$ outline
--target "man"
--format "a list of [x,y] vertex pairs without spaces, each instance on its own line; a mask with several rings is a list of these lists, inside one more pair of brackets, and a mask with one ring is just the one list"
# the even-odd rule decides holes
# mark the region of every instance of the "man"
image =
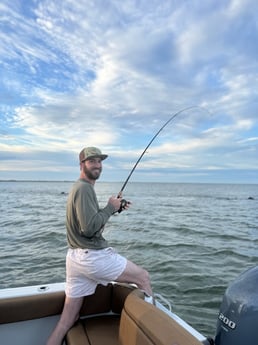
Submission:
[[[80,178],[74,185],[68,197],[66,213],[66,221],[68,248],[66,263],[66,299],[61,317],[56,327],[48,340],[47,345],[61,345],[65,335],[79,317],[79,313],[83,300],[84,296],[94,294],[97,284],[107,285],[111,281],[134,283],[148,295],[152,297],[152,291],[148,272],[114,251],[103,237],[104,226],[112,214],[116,213],[121,208],[122,195],[110,197],[106,206],[100,210],[94,188],[95,182],[100,176],[102,169],[102,161],[108,157],[95,147],[86,147],[79,153],[80,169]],[[124,210],[129,208],[130,204],[129,202],[122,206]]]

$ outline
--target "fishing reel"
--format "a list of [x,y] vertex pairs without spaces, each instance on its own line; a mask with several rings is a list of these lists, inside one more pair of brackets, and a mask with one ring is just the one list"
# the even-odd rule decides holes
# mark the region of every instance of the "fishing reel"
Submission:
[[121,201],[119,210],[116,212],[121,213],[124,209],[125,211],[126,206],[131,203],[127,201],[128,200],[122,199]]

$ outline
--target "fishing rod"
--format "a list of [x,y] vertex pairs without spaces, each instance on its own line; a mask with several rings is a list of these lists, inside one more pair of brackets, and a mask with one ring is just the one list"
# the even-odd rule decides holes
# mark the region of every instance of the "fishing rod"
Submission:
[[[181,113],[194,108],[204,109],[199,106],[189,106],[191,107],[187,107],[173,114],[157,132],[152,138],[140,156],[134,165],[127,178],[122,186],[122,187],[119,193],[118,192],[118,197],[120,197],[134,171],[149,147],[164,128],[174,119]],[[125,207],[127,203],[128,202],[124,199],[122,199],[120,209],[118,210],[119,214]]]

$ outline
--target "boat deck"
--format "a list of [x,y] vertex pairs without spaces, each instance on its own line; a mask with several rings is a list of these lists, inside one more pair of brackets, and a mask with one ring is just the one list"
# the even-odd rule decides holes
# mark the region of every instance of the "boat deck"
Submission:
[[[110,284],[105,287],[101,285],[98,286],[94,295],[85,297],[80,313],[80,319],[69,331],[65,340],[65,345],[190,345],[200,345],[209,344],[206,338],[189,326],[183,324],[176,318],[144,300],[144,295],[140,290],[126,284]],[[42,289],[39,294],[30,295],[26,293],[15,297],[0,295],[0,333],[1,343],[5,345],[44,345],[59,318],[64,302],[64,291],[46,291]]]

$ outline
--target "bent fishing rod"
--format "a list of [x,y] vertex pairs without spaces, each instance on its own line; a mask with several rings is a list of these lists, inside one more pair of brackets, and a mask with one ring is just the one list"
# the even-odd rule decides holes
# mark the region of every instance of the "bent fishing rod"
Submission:
[[[173,114],[157,132],[152,138],[138,159],[130,172],[121,189],[119,193],[118,192],[118,197],[120,197],[128,182],[139,163],[146,152],[147,150],[156,138],[167,125],[174,119],[179,115],[184,112],[191,109],[196,108],[203,109],[202,107],[198,106],[189,106],[191,107],[187,107]],[[119,214],[125,207],[127,203],[128,202],[124,199],[122,199],[121,202],[121,206],[119,210],[118,209]]]

